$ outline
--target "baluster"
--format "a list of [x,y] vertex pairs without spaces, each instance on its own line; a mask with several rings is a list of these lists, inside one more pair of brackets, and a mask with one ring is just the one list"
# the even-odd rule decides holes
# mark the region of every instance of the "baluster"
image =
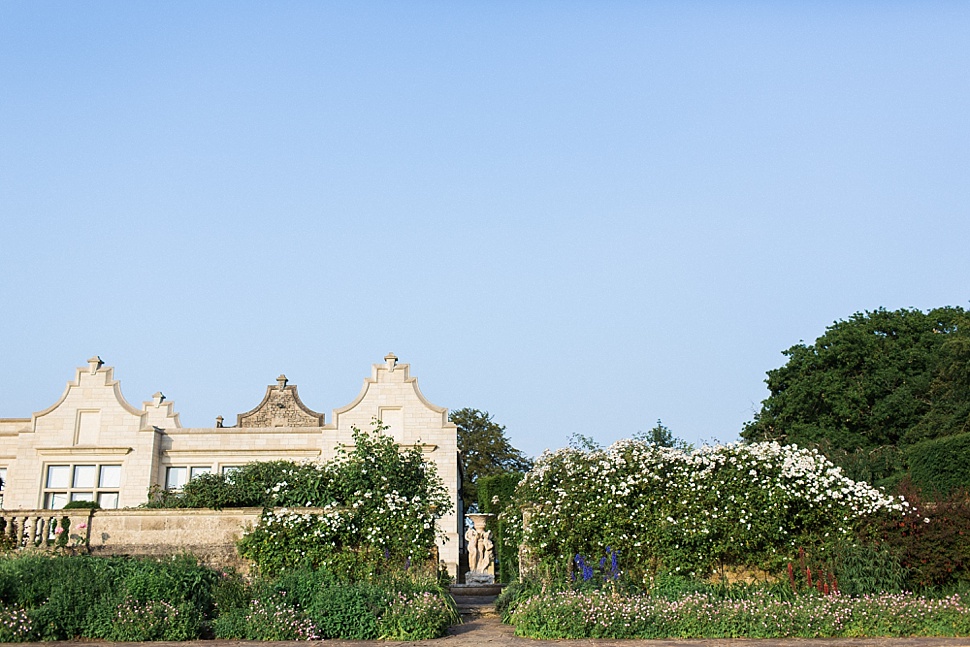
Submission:
[[26,527],[29,521],[29,517],[25,516],[23,517],[19,517],[19,522],[16,527],[15,532],[16,532],[15,539],[15,547],[19,549],[24,547],[24,543]]
[[42,532],[40,533],[41,545],[47,545],[51,540],[50,534],[53,529],[52,522],[54,518],[46,515],[41,518],[42,528]]
[[45,515],[39,515],[36,522],[35,541],[35,545],[42,547],[45,545],[45,533],[47,529],[47,520]]
[[33,548],[36,544],[36,529],[38,518],[36,517],[28,517],[26,531],[26,546]]
[[33,522],[34,530],[34,535],[33,546],[43,546],[44,516],[38,515]]

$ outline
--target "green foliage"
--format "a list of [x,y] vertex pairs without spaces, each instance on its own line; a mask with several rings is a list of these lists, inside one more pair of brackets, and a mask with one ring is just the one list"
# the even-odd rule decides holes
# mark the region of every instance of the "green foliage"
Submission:
[[296,502],[321,508],[317,510],[266,509],[257,526],[245,534],[239,545],[240,554],[251,559],[263,574],[278,573],[285,569],[306,565],[336,573],[348,573],[350,577],[425,562],[431,557],[438,537],[437,520],[452,509],[448,493],[433,464],[425,462],[419,447],[401,448],[378,426],[370,433],[354,429],[354,446],[326,465],[295,466],[288,472],[277,474],[286,478],[266,488],[276,504],[286,505]]
[[970,489],[970,432],[926,441],[908,447],[907,452],[911,480],[914,486],[933,497],[945,497],[957,489]]
[[71,501],[64,505],[63,510],[78,509],[99,509],[100,507],[99,503],[95,501],[91,501],[75,500],[76,501]]
[[250,463],[228,473],[222,474],[209,473],[196,476],[186,483],[181,490],[174,491],[154,488],[145,507],[154,508],[202,508],[221,509],[225,508],[324,505],[332,500],[331,486],[334,476],[325,465],[313,463],[298,464],[290,461],[281,460]]
[[852,480],[866,482],[889,491],[894,491],[906,472],[907,466],[906,453],[898,447],[890,445],[871,448],[858,447],[850,450],[835,447],[826,438],[812,446],[840,467],[845,475]]
[[580,433],[572,433],[568,439],[568,447],[575,450],[589,452],[601,450],[602,446],[593,437]]
[[837,578],[838,589],[842,594],[853,596],[876,595],[886,592],[895,593],[909,589],[909,574],[895,554],[886,546],[876,546],[866,542],[844,541],[834,544],[829,562],[831,571]]
[[875,517],[864,528],[867,540],[895,555],[907,572],[907,586],[912,589],[949,589],[970,585],[970,501],[965,490],[955,490],[946,498],[928,502],[909,481],[902,483],[901,491],[913,508],[915,513],[900,519]]
[[[516,489],[523,476],[521,472],[508,472],[480,478],[478,484],[479,508],[485,513],[498,515],[493,539],[497,565],[498,582],[510,582],[518,577],[518,555],[521,536],[520,528],[521,524],[517,521],[510,523],[506,513],[513,501]],[[518,514],[518,510],[513,507],[513,514]]]
[[305,565],[349,573],[351,578],[430,559],[438,537],[437,520],[452,510],[448,493],[433,464],[425,461],[419,447],[401,448],[385,431],[378,420],[370,433],[354,429],[354,447],[339,450],[337,458],[327,463],[296,463],[285,461],[251,463],[227,475],[205,474],[192,479],[178,492],[155,491],[147,507],[210,508],[261,506],[265,511],[257,526],[245,534],[239,545],[241,554],[252,561],[266,575]]
[[[853,453],[860,449],[867,451],[882,447],[903,447],[928,439],[970,432],[970,314],[958,307],[942,307],[925,313],[916,309],[880,310],[855,314],[846,321],[836,321],[812,345],[796,344],[783,353],[789,358],[785,365],[769,372],[766,382],[771,393],[752,422],[746,425],[741,435],[747,440],[773,440],[807,446],[826,442],[829,457],[838,460],[838,452]],[[895,478],[893,472],[873,473],[872,482]],[[900,470],[898,465],[891,463],[881,465],[885,470]]]
[[694,447],[682,439],[675,437],[670,429],[664,425],[658,418],[656,426],[646,432],[639,432],[633,435],[632,439],[654,444],[661,447],[669,447],[689,451]]
[[450,625],[460,622],[460,617],[450,597],[440,592],[423,591],[408,594],[398,593],[391,597],[389,605],[379,620],[379,638],[384,639],[410,641],[423,640],[443,636]]
[[213,610],[213,591],[220,576],[213,571],[200,565],[191,557],[178,557],[161,561],[79,556],[56,556],[37,554],[0,559],[0,606],[27,610],[33,627],[31,639],[66,640],[82,637],[118,640],[184,640],[201,637],[203,630],[203,618]]
[[257,580],[250,586],[237,574],[211,570],[184,556],[160,560],[38,555],[0,559],[0,641],[95,639],[126,642],[195,640],[213,634],[221,638],[260,640],[300,640],[327,638],[359,639],[384,637],[417,641],[441,636],[450,623],[459,621],[453,606],[431,571],[412,570],[352,583],[323,571],[294,570],[275,580]]
[[319,636],[316,628],[301,610],[279,599],[266,600],[255,597],[245,609],[234,609],[220,616],[213,621],[212,626],[215,637],[222,639],[238,639],[262,641],[318,640]]
[[534,558],[555,568],[571,568],[577,555],[593,560],[617,550],[625,579],[643,584],[656,574],[671,573],[703,577],[724,566],[749,567],[778,573],[801,547],[818,548],[842,538],[852,538],[858,525],[870,515],[883,514],[898,521],[908,514],[905,502],[845,477],[819,453],[771,443],[706,447],[690,452],[635,441],[621,441],[606,450],[584,452],[569,448],[543,455],[517,488],[516,499],[529,519],[523,538]]
[[216,619],[213,626],[216,637],[228,639],[273,640],[321,639],[328,638],[367,640],[382,638],[405,640],[422,640],[442,636],[449,625],[459,620],[453,604],[434,578],[426,572],[404,571],[372,578],[368,581],[351,581],[328,572],[302,568],[288,571],[277,578],[258,582],[254,588],[252,602],[245,608],[236,608]]
[[389,604],[387,593],[382,587],[365,583],[358,583],[354,585],[343,585],[324,588],[319,590],[312,600],[308,612],[318,625],[323,636],[328,637],[339,637],[356,640],[373,640],[379,637],[378,616]]
[[947,334],[941,347],[939,369],[930,385],[929,396],[931,405],[925,416],[918,423],[907,438],[907,442],[917,442],[922,439],[960,433],[970,433],[970,330],[965,326],[951,334]]
[[516,488],[523,477],[523,472],[506,472],[481,478],[478,485],[478,499],[479,507],[484,513],[493,514],[501,514],[513,500]]
[[188,603],[175,605],[164,600],[150,600],[146,602],[140,602],[130,598],[124,598],[114,608],[114,614],[106,625],[103,638],[110,641],[123,642],[164,641],[184,641],[199,638],[203,630],[203,617],[199,609]]
[[35,630],[34,623],[27,610],[19,606],[13,605],[0,607],[0,642],[23,642],[30,641],[35,634]]
[[493,415],[476,409],[465,408],[449,412],[449,420],[458,426],[458,447],[461,455],[462,467],[462,499],[466,509],[478,500],[478,482],[480,478],[507,472],[524,472],[531,468],[533,462],[519,450],[513,447],[505,433],[505,427],[493,421]]
[[905,594],[871,596],[821,595],[814,593],[795,596],[779,596],[764,587],[732,592],[687,594],[672,600],[652,595],[626,595],[611,591],[567,591],[537,594],[518,602],[510,616],[517,635],[540,639],[623,639],[800,638],[890,636],[963,636],[970,630],[970,601],[957,596],[940,599],[931,599]]

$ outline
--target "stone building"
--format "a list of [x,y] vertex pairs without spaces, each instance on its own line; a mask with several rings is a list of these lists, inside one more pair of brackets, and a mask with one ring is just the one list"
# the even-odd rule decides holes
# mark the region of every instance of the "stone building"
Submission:
[[447,539],[438,552],[452,573],[456,573],[462,524],[457,429],[448,419],[448,409],[431,404],[421,392],[407,364],[402,364],[390,353],[381,364],[374,364],[357,397],[345,406],[333,410],[331,420],[303,405],[296,388],[281,374],[254,409],[238,415],[235,426],[224,426],[221,417],[212,428],[184,428],[172,404],[159,392],[137,409],[125,400],[112,370],[96,356],[78,370],[58,402],[28,418],[0,418],[0,477],[4,482],[2,508],[6,510],[59,509],[72,500],[97,500],[103,509],[134,507],[145,502],[151,485],[178,488],[198,473],[226,471],[257,460],[327,460],[333,458],[338,447],[353,444],[352,428],[369,429],[376,418],[389,427],[388,433],[401,445],[420,447],[428,461],[433,462],[449,490],[454,510],[440,521]]

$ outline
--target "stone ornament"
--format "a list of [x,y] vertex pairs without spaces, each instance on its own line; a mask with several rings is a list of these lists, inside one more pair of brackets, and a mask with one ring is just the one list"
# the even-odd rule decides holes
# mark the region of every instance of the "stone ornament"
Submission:
[[473,526],[467,529],[465,535],[468,558],[469,571],[465,575],[465,584],[493,584],[495,575],[495,563],[494,546],[491,531],[486,529],[487,520],[495,515],[475,513],[466,515],[472,521]]
[[243,428],[292,427],[324,427],[324,414],[313,411],[304,405],[300,399],[295,385],[289,385],[286,376],[281,374],[277,379],[277,384],[268,386],[266,393],[262,401],[257,407],[250,411],[237,416],[237,426]]

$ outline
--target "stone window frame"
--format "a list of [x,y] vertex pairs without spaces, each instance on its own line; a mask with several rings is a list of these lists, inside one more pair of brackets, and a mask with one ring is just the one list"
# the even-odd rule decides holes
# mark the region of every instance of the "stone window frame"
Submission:
[[[97,501],[102,508],[111,509],[118,509],[120,501],[122,464],[111,462],[85,462],[53,461],[45,464],[42,472],[41,505],[42,509],[59,509],[69,502],[79,500]],[[77,471],[78,467],[94,467],[93,486],[77,485]],[[67,485],[63,487],[59,485],[51,485],[51,467],[66,467],[68,474]],[[104,485],[105,476],[104,468],[118,468],[117,475],[117,485]],[[113,505],[106,505],[109,495],[114,495]],[[57,495],[62,497],[61,505],[55,508]]]

